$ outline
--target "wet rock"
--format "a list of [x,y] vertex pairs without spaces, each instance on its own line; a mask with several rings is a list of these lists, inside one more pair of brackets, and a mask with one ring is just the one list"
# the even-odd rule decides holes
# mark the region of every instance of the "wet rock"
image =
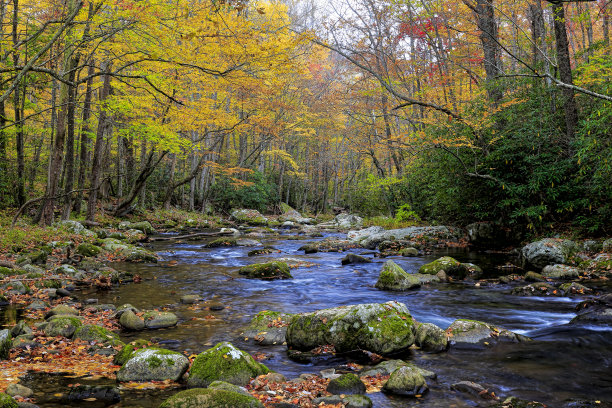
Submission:
[[128,303],[129,304],[124,304],[116,308],[116,313],[115,311],[114,317],[119,319],[125,312],[130,311],[136,314],[140,312],[141,311]]
[[229,234],[235,237],[237,237],[241,235],[241,233],[238,229],[232,228],[221,228],[219,232],[222,234]]
[[358,255],[348,253],[343,259],[342,257],[341,264],[344,265],[350,264],[367,263],[371,263],[372,261],[368,258]]
[[288,314],[272,311],[261,311],[253,318],[248,328],[241,334],[246,338],[253,339],[261,345],[266,345],[285,344],[287,328],[289,321],[293,316],[292,314]]
[[348,229],[362,226],[363,220],[359,215],[342,213],[335,216],[333,223],[336,227],[340,229]]
[[131,310],[127,310],[122,313],[120,319],[119,317],[119,322],[122,327],[126,329],[135,331],[142,330],[146,327],[143,319],[138,316]]
[[198,355],[194,361],[189,373],[189,377],[186,384],[190,387],[206,387],[215,380],[225,381],[237,385],[244,386],[248,384],[251,379],[263,374],[267,374],[269,370],[266,366],[256,361],[247,353],[238,349],[228,342],[223,342],[217,344],[212,348]]
[[347,239],[355,242],[359,242],[367,238],[372,235],[384,232],[384,228],[379,226],[373,226],[368,228],[359,230],[352,230],[347,233]]
[[529,341],[530,339],[524,336],[512,332],[485,322],[473,320],[459,319],[453,322],[446,331],[451,347],[468,349],[481,348],[503,342],[510,342],[514,343],[518,342]]
[[237,246],[237,241],[235,238],[227,237],[222,237],[213,240],[209,242],[205,245],[205,248],[211,248],[228,247],[232,247]]
[[600,297],[581,302],[576,306],[577,314],[570,322],[570,324],[589,324],[604,325],[608,326],[612,324],[612,294],[607,294]]
[[20,320],[10,331],[12,337],[16,337],[22,335],[29,335],[33,334],[33,330],[28,326],[24,320]]
[[196,388],[182,391],[167,399],[158,408],[251,408],[264,408],[263,404],[257,399],[253,397],[230,391],[215,389]]
[[119,222],[118,229],[124,231],[132,229],[141,231],[147,235],[156,233],[156,230],[152,226],[149,221],[131,222],[127,221]]
[[383,266],[378,279],[375,285],[376,288],[384,290],[393,290],[400,291],[418,288],[421,286],[421,281],[416,277],[407,273],[398,265],[392,261],[387,261]]
[[539,241],[533,242],[523,247],[520,254],[522,266],[524,267],[533,266],[534,268],[541,269],[548,265],[560,264],[564,264],[568,262],[571,256],[575,254],[578,250],[578,246],[575,242],[568,240],[547,238]]
[[95,342],[101,344],[106,344],[114,346],[122,344],[118,335],[115,333],[101,326],[93,325],[84,325],[76,330],[73,337],[75,339],[80,339],[89,342]]
[[58,305],[47,312],[44,319],[48,319],[53,316],[60,315],[75,315],[75,316],[79,314],[78,310],[72,307],[65,305]]
[[587,294],[592,292],[592,290],[576,282],[568,282],[570,283],[565,283],[559,286],[559,288],[566,296],[573,295],[580,295]]
[[250,225],[262,225],[267,226],[270,221],[259,212],[260,211],[249,209],[240,209],[232,211],[231,216],[232,219],[239,223],[244,223]]
[[403,366],[392,372],[388,380],[383,387],[381,391],[393,394],[408,396],[412,396],[421,395],[428,390],[428,386],[424,378],[416,368],[408,366]]
[[98,246],[94,245],[90,243],[80,243],[76,249],[76,253],[85,257],[94,257],[98,255],[102,250],[102,248]]
[[384,376],[389,375],[401,367],[410,367],[417,370],[425,379],[431,379],[433,380],[437,378],[437,376],[434,372],[424,369],[413,364],[402,360],[388,360],[382,362],[371,368],[365,370],[359,375],[364,376],[375,376],[379,375]]
[[180,353],[168,350],[155,348],[148,348],[135,351],[117,373],[117,380],[122,382],[131,381],[162,381],[167,380],[178,381],[188,369],[189,365],[189,360]]
[[478,279],[482,274],[482,269],[475,265],[470,263],[461,263],[451,257],[446,256],[438,259],[430,263],[420,266],[419,273],[424,274],[435,275],[441,271],[445,271],[446,275],[454,278],[461,279],[467,278]]
[[175,326],[178,322],[178,317],[173,313],[169,312],[151,311],[146,312],[142,315],[146,329],[157,329],[170,327]]
[[332,394],[365,394],[366,388],[364,383],[360,380],[358,376],[352,373],[348,373],[340,376],[330,381],[326,389],[326,391]]
[[450,386],[451,390],[457,391],[462,393],[467,394],[473,397],[478,397],[486,392],[486,389],[480,384],[469,381],[461,381],[456,383],[455,383]]
[[259,241],[254,239],[244,238],[240,238],[236,240],[236,244],[237,246],[246,247],[251,247],[260,246],[263,244]]
[[291,279],[292,277],[289,270],[289,266],[283,262],[275,261],[273,262],[255,264],[244,266],[239,269],[239,274],[247,276],[247,278],[256,279]]
[[561,292],[556,290],[556,288],[550,284],[545,282],[537,282],[532,284],[520,287],[513,288],[511,292],[513,295],[524,296],[561,296]]
[[12,339],[10,331],[11,330],[5,329],[0,330],[0,360],[5,360],[9,358],[10,350],[12,346]]
[[319,406],[322,404],[336,406],[340,403],[343,408],[370,408],[374,406],[370,398],[364,395],[353,394],[355,395],[335,395],[327,397],[323,397],[315,398],[313,401],[314,406]]
[[402,240],[413,241],[417,240],[421,241],[436,242],[440,240],[449,240],[453,241],[458,240],[462,233],[460,230],[450,227],[440,226],[428,227],[411,227],[399,229],[388,230],[370,234],[364,237],[364,233],[351,239],[355,242],[359,242],[363,247],[370,249],[375,249],[381,242],[389,240]]
[[440,281],[441,282],[446,282],[448,281],[448,277],[445,271],[443,270],[439,270],[435,275]]
[[247,396],[252,396],[248,392],[246,388],[236,385],[223,381],[214,381],[206,388],[211,389],[222,390],[234,392],[240,394]]
[[50,320],[43,330],[46,336],[52,337],[61,336],[71,338],[78,328],[82,326],[82,322],[78,317],[70,315],[54,315]]
[[197,295],[183,295],[181,298],[181,303],[186,304],[194,304],[200,301],[201,300],[201,296]]
[[547,279],[542,275],[533,271],[530,271],[526,273],[525,278],[524,276],[525,281],[532,282],[543,282]]
[[11,395],[9,396],[15,397],[19,396],[22,397],[27,398],[33,395],[33,390],[27,387],[20,384],[10,384],[6,389],[6,394]]
[[565,265],[556,264],[554,265],[549,265],[545,266],[542,270],[542,275],[549,278],[565,280],[570,279],[575,279],[579,277],[579,271],[577,268]]
[[362,349],[385,355],[405,350],[414,343],[414,322],[408,310],[404,304],[392,301],[380,304],[375,303],[346,306],[320,310],[315,312],[295,315],[291,320],[287,332],[287,343],[289,347],[299,350],[310,350],[320,346],[332,344],[340,352]]
[[67,396],[67,400],[72,402],[79,401],[84,401],[93,398],[106,404],[113,404],[119,402],[121,399],[120,392],[118,387],[110,386],[78,385],[70,388],[70,391]]
[[138,339],[124,345],[120,351],[115,355],[113,362],[116,365],[123,365],[131,358],[133,354],[136,350],[143,349],[148,347],[152,347],[151,342],[142,339]]
[[314,242],[303,246],[298,250],[304,250],[306,254],[321,252],[342,252],[348,250],[357,248],[361,248],[361,246],[352,241],[344,240],[340,240],[332,238],[327,238],[320,241]]
[[400,251],[400,255],[404,256],[405,257],[415,257],[419,255],[419,250],[413,247],[408,247],[410,248],[404,248]]
[[437,353],[446,350],[448,346],[448,338],[446,332],[439,327],[431,323],[420,323],[416,325],[415,344],[423,350],[425,351]]
[[0,392],[0,408],[18,408],[19,406],[17,402],[10,396],[8,394]]
[[548,406],[544,404],[534,401],[521,400],[515,397],[507,397],[504,401],[491,406],[491,408],[547,408]]
[[281,251],[274,249],[276,248],[269,247],[265,247],[261,249],[256,249],[248,252],[247,256],[252,257],[250,256],[265,255],[273,253]]

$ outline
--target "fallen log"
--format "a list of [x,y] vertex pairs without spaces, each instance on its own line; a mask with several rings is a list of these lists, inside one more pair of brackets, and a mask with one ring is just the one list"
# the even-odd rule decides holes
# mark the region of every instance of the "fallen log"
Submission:
[[229,231],[224,232],[218,231],[220,232],[205,232],[174,236],[170,237],[153,237],[148,240],[152,242],[161,241],[167,241],[172,240],[187,239],[203,237],[214,236],[224,236],[233,235],[233,232]]

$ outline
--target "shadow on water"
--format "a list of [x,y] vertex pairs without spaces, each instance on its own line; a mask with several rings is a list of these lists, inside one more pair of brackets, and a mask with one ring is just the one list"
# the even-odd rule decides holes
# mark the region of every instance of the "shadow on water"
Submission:
[[[139,338],[152,338],[169,348],[196,354],[221,341],[230,341],[250,352],[264,352],[268,358],[263,363],[291,379],[305,372],[314,372],[346,362],[342,357],[313,364],[303,364],[287,359],[285,346],[261,347],[244,340],[241,334],[256,313],[263,310],[276,310],[292,313],[307,312],[334,306],[394,300],[405,303],[417,321],[430,322],[446,329],[456,318],[483,320],[534,338],[534,342],[498,346],[492,349],[477,351],[452,351],[440,354],[412,353],[411,358],[418,364],[437,373],[438,380],[430,383],[430,393],[418,401],[388,397],[381,393],[371,394],[376,407],[470,407],[479,404],[449,390],[450,384],[463,380],[479,382],[499,395],[514,395],[547,403],[551,406],[569,406],[568,400],[612,401],[612,331],[586,327],[569,326],[578,299],[560,298],[518,297],[509,294],[511,286],[503,285],[476,287],[472,284],[460,283],[432,285],[410,292],[390,292],[373,288],[385,259],[373,258],[373,263],[341,266],[342,253],[318,253],[305,255],[299,248],[306,242],[281,238],[263,239],[263,244],[273,246],[282,252],[248,258],[249,248],[238,247],[207,249],[202,246],[206,241],[162,242],[152,245],[162,258],[158,265],[117,264],[113,267],[138,273],[143,279],[142,283],[114,287],[108,291],[79,293],[82,298],[97,297],[100,303],[131,304],[142,309],[168,307],[180,317],[179,326],[168,329],[136,333],[121,333],[124,342]],[[300,267],[292,270],[293,280],[273,281],[247,280],[237,274],[238,267],[252,263],[269,261],[281,257],[290,257],[314,263],[312,267]],[[478,264],[490,275],[499,274],[497,267],[509,261],[504,255],[452,251],[414,258],[390,257],[409,273],[417,272],[421,265],[448,253],[461,261]],[[156,407],[169,392],[149,392],[145,395],[134,391],[123,391],[120,407]],[[60,376],[31,376],[24,382],[62,392],[71,380]],[[180,305],[179,298],[185,294],[196,294],[206,300],[195,306]],[[41,407],[67,406],[55,401],[46,401]],[[372,251],[355,249],[355,253],[368,254]]]

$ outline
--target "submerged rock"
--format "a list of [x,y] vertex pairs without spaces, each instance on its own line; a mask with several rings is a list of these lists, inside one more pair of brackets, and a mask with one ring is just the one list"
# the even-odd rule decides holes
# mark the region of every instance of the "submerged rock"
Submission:
[[200,388],[196,388],[188,390],[182,391],[167,399],[158,408],[263,408],[264,406],[259,400],[254,397],[230,391],[218,389]]
[[340,352],[362,349],[385,355],[405,350],[414,343],[414,322],[408,310],[404,304],[392,301],[380,304],[375,303],[346,306],[320,310],[315,312],[295,315],[291,320],[287,332],[287,343],[289,347],[301,350],[310,350],[323,345],[332,345]]
[[425,379],[415,367],[407,366],[402,366],[396,370],[391,374],[389,379],[382,388],[383,391],[388,393],[407,396],[412,396],[421,395],[429,389]]
[[521,250],[521,261],[523,267],[533,266],[534,268],[541,269],[548,265],[561,264],[567,263],[571,257],[578,251],[578,247],[576,243],[570,240],[548,238],[539,241],[533,242],[525,246]]
[[456,348],[480,348],[504,342],[511,342],[513,343],[526,341],[530,341],[528,337],[523,336],[485,322],[473,320],[459,319],[453,322],[446,331],[451,347]]
[[108,344],[114,346],[122,344],[118,335],[115,333],[103,327],[95,325],[84,325],[76,330],[74,334],[74,339],[78,339],[83,340],[89,342],[96,342],[102,344]]
[[33,395],[33,390],[20,384],[16,384],[14,383],[7,386],[6,390],[6,394],[10,395],[10,396],[14,397],[18,396],[27,398]]
[[359,255],[348,253],[343,259],[342,257],[341,264],[344,265],[350,264],[367,263],[372,263],[371,259]]
[[218,380],[228,382],[232,384],[243,386],[247,385],[251,379],[263,374],[267,374],[269,370],[266,366],[256,361],[247,353],[235,347],[230,343],[226,342],[222,342],[217,344],[212,348],[198,355],[194,361],[189,373],[189,377],[187,383],[188,387],[206,387],[211,383]]
[[239,274],[247,276],[247,278],[256,279],[291,279],[292,277],[289,270],[289,266],[283,262],[275,261],[273,262],[255,264],[244,266],[239,269]]
[[579,303],[576,307],[577,312],[577,316],[571,320],[570,324],[585,324],[608,325],[612,325],[612,294],[607,294],[602,296]]
[[287,329],[289,322],[293,315],[272,311],[261,311],[253,318],[248,328],[241,334],[246,338],[253,339],[261,345],[269,345],[282,344],[285,342]]
[[168,350],[156,348],[148,348],[134,351],[126,362],[117,373],[117,380],[122,382],[131,381],[162,381],[167,380],[178,381],[188,369],[189,365],[189,360],[180,353]]
[[78,385],[74,387],[71,387],[66,400],[73,402],[76,401],[82,401],[94,399],[98,401],[103,402],[108,405],[116,403],[121,400],[120,392],[118,387],[110,386]]
[[383,266],[378,279],[375,285],[376,288],[384,290],[391,290],[402,291],[421,287],[422,282],[418,278],[413,275],[407,273],[398,265],[392,261],[387,261]]

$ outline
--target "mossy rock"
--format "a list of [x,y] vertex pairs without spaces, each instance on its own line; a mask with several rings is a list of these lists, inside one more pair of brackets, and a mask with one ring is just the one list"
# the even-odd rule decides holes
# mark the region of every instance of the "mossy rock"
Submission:
[[438,259],[430,263],[421,266],[418,273],[426,274],[435,275],[443,269],[448,275],[453,275],[454,271],[462,269],[460,262],[451,257],[446,256]]
[[0,360],[5,360],[9,358],[10,350],[12,346],[12,338],[11,333],[9,329],[0,330]]
[[32,252],[19,256],[16,261],[16,265],[32,264],[37,265],[45,265],[50,251],[43,249],[39,250],[33,251]]
[[159,408],[263,408],[264,406],[257,398],[230,391],[217,389],[194,388],[189,390],[182,391],[169,398],[162,403]]
[[243,223],[254,226],[267,226],[270,221],[259,212],[260,211],[249,209],[240,209],[232,211],[231,216],[232,219],[239,223]]
[[132,381],[162,381],[167,380],[178,381],[188,369],[189,365],[189,360],[180,353],[168,350],[152,347],[141,349],[133,352],[117,373],[117,380],[121,382]]
[[156,232],[149,221],[131,222],[127,221],[123,221],[118,224],[118,229],[123,231],[133,229],[141,231],[147,235],[152,234]]
[[401,360],[388,360],[380,363],[373,367],[363,371],[360,375],[362,376],[384,376],[389,375],[401,367],[407,366],[412,368],[416,370],[427,380],[435,380],[437,377],[436,373],[419,367],[412,363]]
[[528,271],[525,275],[524,280],[530,282],[543,282],[547,279],[542,275],[533,271]]
[[542,275],[548,278],[558,279],[562,280],[577,279],[580,274],[578,268],[573,267],[566,265],[556,264],[554,265],[549,265],[545,266],[542,270]]
[[315,398],[313,401],[314,406],[318,407],[325,403],[325,406],[338,406],[338,404],[345,408],[370,408],[374,406],[370,398],[364,395],[352,394],[354,395],[335,395],[324,397]]
[[11,276],[15,275],[15,270],[11,268],[4,267],[0,267],[0,275],[5,276]]
[[206,387],[215,380],[225,381],[235,385],[246,386],[250,381],[250,379],[269,372],[269,369],[264,365],[256,361],[247,353],[238,349],[230,343],[226,342],[222,342],[217,344],[212,348],[198,355],[194,361],[190,370],[187,383],[189,387]]
[[148,329],[157,329],[175,326],[178,322],[178,319],[176,315],[170,312],[150,311],[143,314],[144,325]]
[[279,252],[279,251],[271,247],[265,247],[261,249],[256,249],[248,252],[247,256],[252,257],[250,256],[265,255],[270,254],[275,252]]
[[267,280],[276,279],[292,279],[289,266],[285,262],[275,261],[273,262],[255,264],[244,266],[239,269],[239,274],[244,275],[248,278],[253,279],[263,279]]
[[90,243],[80,243],[76,249],[76,253],[81,255],[85,257],[94,257],[98,255],[102,250],[102,248],[98,246],[94,245]]
[[352,373],[348,373],[340,376],[330,381],[326,389],[326,391],[332,394],[365,394],[366,390],[365,384],[362,382],[358,376]]
[[404,257],[414,257],[418,256],[419,252],[418,249],[417,249],[413,247],[408,247],[410,248],[405,248],[400,251],[400,255],[401,255]]
[[69,338],[73,336],[77,329],[81,327],[82,323],[79,318],[74,316],[61,315],[57,315],[52,317],[45,327],[44,330],[45,335],[51,337],[61,336]]
[[236,238],[226,237],[222,237],[213,240],[209,242],[204,246],[207,248],[230,247],[238,246],[237,245],[237,240]]
[[474,349],[484,348],[486,346],[492,346],[498,343],[513,343],[530,341],[531,339],[485,322],[465,319],[458,319],[453,322],[446,331],[451,346],[455,348]]
[[[533,401],[522,400],[515,397],[507,397],[504,401],[490,406],[492,408],[547,408],[548,406],[544,404],[539,402]],[[591,405],[585,405],[586,407]]]
[[384,385],[382,390],[388,393],[407,396],[414,396],[421,395],[428,390],[428,386],[424,378],[416,368],[409,366],[403,366],[394,371],[390,376],[388,381]]
[[72,315],[76,316],[79,315],[79,311],[75,308],[67,305],[59,304],[61,305],[56,306],[51,309],[45,314],[45,318],[47,319],[54,316],[59,315]]
[[76,330],[73,337],[75,339],[80,339],[89,342],[94,342],[116,346],[123,344],[117,334],[103,327],[95,325],[84,325]]
[[116,365],[123,365],[128,361],[135,351],[141,349],[146,348],[151,346],[151,342],[143,339],[139,339],[124,345],[122,349],[115,355],[113,362]]
[[8,294],[17,294],[21,295],[26,294],[30,292],[30,288],[27,286],[22,282],[18,280],[12,280],[2,285],[1,289],[5,290]]
[[295,315],[291,320],[287,332],[287,343],[290,348],[306,351],[325,345],[334,345],[338,352],[345,352],[360,349],[368,350],[379,354],[386,355],[406,350],[414,343],[414,322],[408,310],[404,304],[392,301],[380,304],[376,303],[345,306],[321,310],[314,312]]
[[214,381],[206,388],[211,389],[213,389],[229,391],[241,394],[248,396],[251,396],[246,389],[246,388],[236,385],[223,381]]
[[437,353],[446,350],[448,346],[448,338],[445,331],[439,327],[431,323],[421,323],[416,326],[415,344],[424,351]]
[[19,405],[12,397],[5,393],[0,393],[0,408],[19,408]]
[[421,281],[417,278],[407,273],[398,265],[392,261],[387,261],[383,266],[378,279],[375,285],[376,288],[384,290],[389,290],[402,291],[421,287]]
[[519,296],[561,296],[561,292],[556,290],[554,286],[546,282],[537,282],[524,286],[512,288],[511,294]]
[[135,314],[132,310],[125,310],[120,315],[119,322],[122,327],[126,329],[135,331],[142,330],[146,327],[143,319]]
[[267,345],[284,344],[286,337],[286,333],[289,322],[293,315],[272,311],[261,311],[252,319],[250,324],[246,330],[241,335],[246,338],[251,338],[261,345]]

